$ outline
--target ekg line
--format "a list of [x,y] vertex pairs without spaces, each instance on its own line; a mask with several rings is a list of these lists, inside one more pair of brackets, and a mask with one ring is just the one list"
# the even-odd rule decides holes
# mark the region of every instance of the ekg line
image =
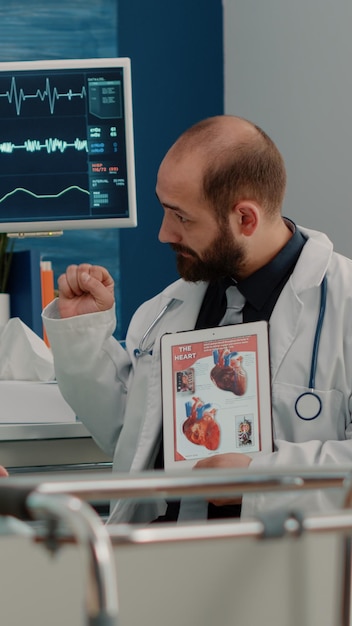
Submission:
[[61,196],[71,190],[75,189],[85,194],[90,195],[89,191],[80,187],[76,185],[73,185],[69,187],[56,194],[45,194],[41,195],[21,187],[17,188],[6,194],[0,199],[0,204],[4,201],[9,197],[20,191],[39,199],[44,199],[57,198]]
[[80,92],[73,92],[71,88],[65,93],[59,93],[56,87],[51,90],[50,80],[46,77],[45,88],[42,92],[39,88],[34,94],[26,94],[22,88],[18,92],[16,82],[16,78],[12,76],[10,90],[0,94],[0,98],[6,97],[10,105],[14,101],[17,115],[20,116],[22,103],[26,100],[39,98],[43,102],[47,98],[48,98],[50,113],[53,114],[55,107],[55,102],[61,98],[66,98],[71,101],[73,98],[78,97],[82,99],[86,97],[86,88],[83,86]]
[[88,152],[88,141],[77,138],[71,143],[65,141],[57,138],[46,138],[42,144],[39,140],[26,140],[23,144],[17,145],[10,141],[0,143],[0,154],[12,154],[16,150],[24,150],[31,153],[45,149],[48,154],[59,151],[63,154],[67,148],[74,148],[78,151],[84,151]]

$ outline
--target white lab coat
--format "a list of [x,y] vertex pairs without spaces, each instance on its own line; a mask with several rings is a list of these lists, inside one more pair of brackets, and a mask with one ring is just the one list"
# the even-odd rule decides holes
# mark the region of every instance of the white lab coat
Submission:
[[[251,468],[291,467],[300,465],[319,466],[352,464],[352,261],[334,252],[332,244],[325,234],[298,227],[308,238],[293,273],[284,288],[272,313],[269,327],[272,386],[272,413],[275,449],[272,454],[260,453],[253,458]],[[160,440],[162,417],[160,378],[160,336],[166,332],[193,329],[207,285],[202,282],[194,284],[178,280],[139,308],[133,316],[127,335],[125,351],[113,337],[115,318],[113,310],[65,319],[58,319],[56,301],[48,306],[42,314],[53,352],[56,376],[62,393],[99,445],[114,458],[113,467],[116,472],[139,471],[152,468]],[[294,409],[296,399],[308,387],[312,348],[320,302],[320,285],[325,274],[328,281],[326,312],[321,335],[315,383],[323,404],[322,412],[316,420],[308,421],[299,420]],[[115,507],[110,521],[148,522],[163,511],[146,505],[120,501]],[[133,353],[145,331],[161,310],[173,297],[176,301],[154,329],[155,340],[153,354],[136,358]],[[284,503],[282,494],[276,497],[263,494],[244,498],[243,516]],[[312,492],[306,492],[312,509],[330,506],[325,497],[318,493],[314,502]]]

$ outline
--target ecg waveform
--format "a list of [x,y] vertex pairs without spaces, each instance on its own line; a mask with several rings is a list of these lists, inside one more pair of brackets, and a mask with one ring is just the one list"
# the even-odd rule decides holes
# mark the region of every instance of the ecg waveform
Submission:
[[0,197],[0,204],[5,201],[9,197],[14,195],[19,192],[23,192],[29,195],[38,199],[55,199],[73,190],[76,190],[85,194],[90,195],[90,192],[86,189],[83,188],[76,185],[72,185],[64,189],[56,194],[38,194],[31,191],[25,188],[19,187],[6,194],[2,197]]
[[22,88],[17,89],[16,78],[12,76],[10,89],[0,94],[0,98],[6,98],[10,104],[14,103],[18,117],[21,113],[22,104],[27,100],[35,99],[39,99],[43,102],[47,97],[49,106],[50,113],[54,114],[56,102],[63,97],[70,101],[75,98],[85,98],[87,94],[86,89],[83,85],[80,91],[76,92],[71,89],[61,94],[56,87],[51,88],[50,79],[46,77],[45,90],[36,89],[35,93],[25,93]]
[[46,150],[48,154],[58,152],[64,153],[69,148],[73,148],[78,151],[84,151],[88,152],[88,141],[77,138],[72,142],[68,142],[62,139],[54,138],[48,138],[42,141],[33,139],[35,140],[28,139],[22,144],[17,145],[11,142],[4,142],[0,143],[0,154],[11,154],[17,150],[24,150],[31,153]]

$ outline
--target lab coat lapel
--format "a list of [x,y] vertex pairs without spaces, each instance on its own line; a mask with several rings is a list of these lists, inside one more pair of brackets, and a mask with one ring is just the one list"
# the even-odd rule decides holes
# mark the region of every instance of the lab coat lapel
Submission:
[[[317,288],[317,312],[310,310],[308,315],[317,317],[320,297],[320,285],[326,272],[332,253],[332,244],[326,237],[319,234],[319,238],[309,237],[299,258],[293,273],[282,291],[271,316],[269,327],[271,372],[272,382],[274,382],[281,364],[297,335],[301,317],[304,310],[304,293],[313,288]],[[314,232],[301,229],[308,236]]]
[[180,280],[165,289],[161,295],[165,304],[172,299],[176,299],[178,306],[174,307],[170,314],[165,318],[165,322],[160,328],[159,337],[166,332],[175,332],[193,330],[195,326],[201,305],[208,283],[202,282],[194,283],[190,283]]
[[279,368],[296,336],[303,308],[302,302],[301,302],[289,283],[287,283],[283,290],[270,318],[269,329],[270,359],[271,376],[272,382],[274,382]]
[[[152,356],[147,364],[148,357],[140,357],[145,360],[144,364],[140,363],[139,367],[143,366],[145,377],[148,381],[148,386],[144,391],[144,410],[139,412],[140,418],[140,429],[138,439],[138,447],[132,463],[131,470],[137,471],[143,467],[150,466],[151,460],[151,451],[159,437],[161,427],[162,417],[161,373],[160,342],[163,334],[193,329],[198,315],[199,310],[207,285],[206,283],[189,284],[179,281],[165,290],[161,295],[160,310],[173,298],[176,300],[175,304],[160,321],[158,328]],[[136,412],[133,419],[136,420]]]

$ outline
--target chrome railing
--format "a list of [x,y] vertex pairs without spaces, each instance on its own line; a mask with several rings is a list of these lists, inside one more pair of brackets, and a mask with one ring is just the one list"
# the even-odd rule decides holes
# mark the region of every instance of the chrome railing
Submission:
[[92,500],[96,501],[109,499],[132,498],[136,500],[173,498],[216,497],[220,498],[249,493],[281,491],[296,491],[322,489],[342,489],[345,496],[346,507],[352,500],[352,468],[346,467],[334,468],[324,470],[313,468],[291,468],[262,471],[248,469],[226,470],[201,470],[178,473],[174,472],[152,471],[131,474],[91,473],[85,477],[82,472],[77,479],[77,474],[57,477],[53,476],[44,481],[42,477],[24,477],[20,479],[16,477],[7,479],[8,483],[23,485],[47,494],[68,493],[84,500]]
[[[72,533],[72,540],[83,545],[89,555],[90,570],[86,608],[88,624],[96,626],[115,626],[118,622],[118,590],[112,548],[112,544],[131,543],[155,543],[175,541],[195,541],[228,537],[252,537],[257,539],[276,536],[298,536],[302,533],[337,533],[341,535],[345,543],[340,626],[350,626],[351,612],[351,547],[352,523],[352,469],[341,467],[321,470],[316,468],[275,470],[269,472],[245,470],[228,471],[200,470],[179,474],[153,471],[127,475],[118,475],[104,472],[62,476],[49,475],[44,481],[42,476],[11,477],[0,483],[0,514],[9,515],[28,520],[43,520],[49,522],[50,533],[55,535],[55,522],[64,522]],[[295,491],[339,488],[343,492],[345,508],[334,513],[304,516],[297,513],[283,511],[279,523],[277,510],[275,514],[275,530],[273,532],[270,515],[255,519],[185,524],[151,525],[143,528],[130,525],[106,526],[88,503],[121,498],[144,500],[191,498],[223,498],[246,493]],[[60,534],[55,539],[60,545]]]

